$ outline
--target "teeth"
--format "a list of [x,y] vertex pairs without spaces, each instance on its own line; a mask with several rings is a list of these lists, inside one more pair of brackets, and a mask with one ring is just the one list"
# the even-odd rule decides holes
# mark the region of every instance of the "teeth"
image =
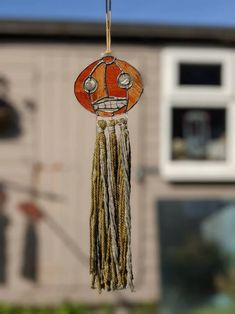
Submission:
[[121,100],[116,99],[118,100],[108,100],[101,102],[101,101],[97,103],[93,104],[94,111],[95,110],[102,109],[106,109],[104,110],[107,111],[111,112],[121,108],[127,105],[127,102],[128,101],[119,99]]

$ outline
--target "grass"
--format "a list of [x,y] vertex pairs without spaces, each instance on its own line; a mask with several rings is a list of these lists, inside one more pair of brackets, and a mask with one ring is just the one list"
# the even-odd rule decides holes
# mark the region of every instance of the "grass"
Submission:
[[[101,305],[96,307],[92,307],[84,305],[63,304],[63,305],[56,307],[39,307],[33,306],[29,307],[9,305],[4,305],[0,305],[0,314],[113,314],[115,310],[115,307],[111,305]],[[142,304],[138,305],[130,305],[128,313],[133,314],[156,314],[156,304]]]
[[205,307],[205,308],[194,310],[189,313],[190,314],[234,314],[235,312],[235,307],[226,309],[221,309],[209,308]]

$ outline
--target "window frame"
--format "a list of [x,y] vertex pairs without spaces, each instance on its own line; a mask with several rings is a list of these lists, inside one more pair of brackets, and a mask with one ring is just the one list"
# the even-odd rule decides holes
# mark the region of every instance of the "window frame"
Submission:
[[[169,181],[184,182],[220,182],[235,181],[235,135],[235,122],[235,96],[232,87],[235,82],[233,75],[233,68],[235,68],[235,61],[233,65],[232,54],[231,49],[205,48],[165,48],[162,53],[161,61],[162,67],[161,71],[162,85],[160,111],[160,173],[164,179]],[[226,159],[223,161],[214,161],[172,160],[172,108],[186,108],[225,108],[226,112]],[[178,64],[182,62],[199,63],[221,63],[222,67],[221,76],[222,86],[184,86],[177,84],[178,72],[177,74]]]

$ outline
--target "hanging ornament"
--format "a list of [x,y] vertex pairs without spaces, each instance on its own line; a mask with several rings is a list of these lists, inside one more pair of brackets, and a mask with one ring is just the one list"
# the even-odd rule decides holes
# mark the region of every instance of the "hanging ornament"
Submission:
[[91,284],[92,288],[98,289],[100,293],[103,289],[108,291],[129,288],[134,291],[132,264],[131,241],[131,215],[130,202],[131,180],[131,155],[127,113],[138,101],[143,91],[141,76],[136,69],[125,61],[120,60],[112,55],[111,46],[111,0],[106,0],[106,34],[107,48],[103,57],[89,65],[78,77],[75,83],[75,95],[80,104],[91,112],[96,114],[97,124],[97,130],[92,172],[92,196],[90,222],[90,264]]

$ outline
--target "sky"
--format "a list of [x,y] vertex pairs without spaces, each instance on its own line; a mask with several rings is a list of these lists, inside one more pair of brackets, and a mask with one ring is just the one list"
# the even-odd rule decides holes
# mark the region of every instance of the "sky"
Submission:
[[[214,26],[235,26],[235,0],[112,0],[113,14],[113,20],[119,22],[165,24],[211,25]],[[105,0],[0,0],[0,19],[42,19],[86,21],[100,21],[104,19]]]

